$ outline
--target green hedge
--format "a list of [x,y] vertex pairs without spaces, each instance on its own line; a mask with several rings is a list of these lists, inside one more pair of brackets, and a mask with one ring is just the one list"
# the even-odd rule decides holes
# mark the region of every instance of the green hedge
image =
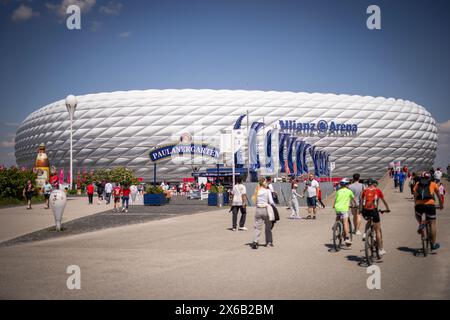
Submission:
[[[9,199],[8,201],[12,201],[11,199],[22,200],[24,199],[23,194],[23,190],[28,180],[31,180],[34,186],[37,175],[31,170],[24,169],[20,169],[15,167],[7,168],[2,167],[0,170],[0,199]],[[35,189],[36,195],[38,191],[35,185]]]

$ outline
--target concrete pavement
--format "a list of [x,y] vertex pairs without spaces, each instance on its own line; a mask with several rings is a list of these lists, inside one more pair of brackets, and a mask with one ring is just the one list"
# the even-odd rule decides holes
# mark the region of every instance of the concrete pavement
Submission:
[[[383,216],[383,233],[387,255],[377,264],[381,270],[381,290],[369,290],[366,285],[367,277],[366,268],[357,265],[362,254],[363,244],[360,237],[354,237],[353,248],[336,253],[329,251],[334,213],[330,208],[321,210],[317,220],[288,220],[289,210],[281,209],[282,218],[274,228],[274,247],[251,250],[247,244],[251,241],[254,209],[250,209],[247,225],[250,231],[238,232],[229,231],[231,216],[227,209],[115,228],[57,239],[16,246],[0,248],[0,298],[9,299],[255,299],[450,299],[450,209],[439,212],[438,229],[438,240],[442,246],[437,253],[426,258],[413,256],[412,250],[419,247],[420,242],[408,192],[400,194],[388,184],[385,191],[392,212]],[[66,286],[66,268],[70,265],[78,265],[81,269],[81,290],[68,290]],[[305,209],[300,212],[305,217]]]
[[[44,203],[32,205],[33,210],[26,210],[26,206],[17,206],[0,208],[0,242],[8,240],[39,230],[55,225],[52,209],[45,209]],[[63,223],[104,211],[113,209],[113,201],[108,206],[104,200],[101,205],[97,205],[97,198],[95,194],[93,205],[88,205],[88,197],[69,197],[66,206],[63,217]],[[142,197],[136,198],[136,204],[142,204]]]

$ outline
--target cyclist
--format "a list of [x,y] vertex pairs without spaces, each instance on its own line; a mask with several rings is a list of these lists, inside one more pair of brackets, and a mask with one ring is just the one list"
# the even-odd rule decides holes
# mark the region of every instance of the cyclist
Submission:
[[437,197],[439,204],[439,209],[443,209],[443,204],[439,195],[439,189],[436,183],[431,180],[431,174],[428,172],[424,172],[421,178],[416,184],[414,188],[415,202],[415,213],[416,219],[420,225],[418,232],[420,234],[424,226],[421,222],[424,213],[426,217],[426,221],[431,221],[431,249],[436,251],[440,247],[439,243],[436,243],[436,214],[435,197]]
[[333,207],[335,209],[338,220],[342,216],[343,220],[345,244],[348,246],[351,246],[351,241],[349,238],[349,213],[350,205],[355,206],[356,204],[354,200],[354,195],[352,191],[348,187],[350,181],[345,178],[340,181],[340,189],[336,193],[335,199]]
[[[373,222],[374,228],[376,234],[376,238],[378,245],[379,251],[378,253],[380,257],[386,254],[386,252],[383,248],[383,244],[381,228],[381,224],[380,215],[378,209],[378,204],[379,200],[382,200],[386,208],[386,212],[390,212],[388,204],[384,198],[382,191],[378,187],[378,182],[373,179],[368,179],[367,183],[368,187],[364,189],[361,195],[360,204],[360,211],[365,219],[367,220],[371,218]],[[363,239],[364,241],[366,236],[364,232]]]

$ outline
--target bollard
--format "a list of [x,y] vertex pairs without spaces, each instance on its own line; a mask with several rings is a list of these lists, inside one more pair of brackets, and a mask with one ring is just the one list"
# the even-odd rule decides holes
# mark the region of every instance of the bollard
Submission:
[[56,228],[57,231],[61,231],[61,224],[62,218],[67,201],[67,197],[64,191],[60,190],[55,190],[51,192],[50,197],[50,205],[52,209],[54,215]]

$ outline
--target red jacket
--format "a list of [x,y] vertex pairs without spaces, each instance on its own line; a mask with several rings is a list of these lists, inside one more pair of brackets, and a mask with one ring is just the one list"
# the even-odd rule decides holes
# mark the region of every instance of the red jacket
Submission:
[[91,184],[90,183],[87,187],[87,193],[89,194],[93,194],[94,192],[94,186]]

